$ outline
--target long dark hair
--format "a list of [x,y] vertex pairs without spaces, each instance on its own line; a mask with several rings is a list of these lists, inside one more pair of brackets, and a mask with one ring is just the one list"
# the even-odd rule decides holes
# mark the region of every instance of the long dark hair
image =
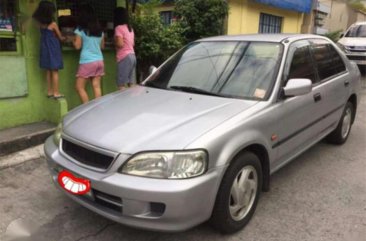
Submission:
[[56,9],[55,5],[51,2],[43,0],[39,3],[38,7],[33,14],[32,17],[41,24],[48,25],[52,23],[53,21],[53,17],[56,10]]
[[129,18],[129,14],[126,8],[120,7],[116,7],[114,11],[114,27],[116,28],[117,26],[127,24],[128,28],[131,33],[132,29],[130,25]]
[[91,5],[87,4],[82,4],[84,5],[81,5],[79,14],[78,19],[78,28],[83,31],[89,36],[101,37],[102,35],[102,29],[95,12],[93,7]]

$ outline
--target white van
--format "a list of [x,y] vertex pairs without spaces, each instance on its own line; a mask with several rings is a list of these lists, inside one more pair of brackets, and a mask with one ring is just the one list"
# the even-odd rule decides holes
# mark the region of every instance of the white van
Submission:
[[366,22],[357,22],[350,26],[348,30],[345,33],[338,42],[338,46],[342,49],[350,60],[356,62],[357,64],[365,67],[366,65]]

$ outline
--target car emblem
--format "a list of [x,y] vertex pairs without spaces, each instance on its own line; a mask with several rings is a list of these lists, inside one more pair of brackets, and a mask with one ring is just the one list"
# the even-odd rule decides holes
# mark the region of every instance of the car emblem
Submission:
[[70,193],[78,195],[83,195],[89,192],[90,190],[90,181],[86,179],[80,178],[75,177],[73,174],[65,170],[64,170],[59,173],[58,178],[58,182],[61,187]]

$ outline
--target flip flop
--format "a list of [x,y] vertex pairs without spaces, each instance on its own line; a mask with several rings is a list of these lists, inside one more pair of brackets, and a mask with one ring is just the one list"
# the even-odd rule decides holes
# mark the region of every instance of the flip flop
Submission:
[[54,100],[55,98],[56,100],[61,98],[65,98],[65,96],[61,94],[62,95],[54,96],[53,95]]

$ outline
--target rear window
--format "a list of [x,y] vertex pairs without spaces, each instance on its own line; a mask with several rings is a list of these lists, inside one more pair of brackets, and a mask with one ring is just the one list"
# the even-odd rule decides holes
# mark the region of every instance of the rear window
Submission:
[[325,40],[312,40],[312,47],[313,57],[315,62],[317,66],[318,71],[319,79],[322,80],[341,73],[347,70],[341,57],[335,49],[330,43]]

